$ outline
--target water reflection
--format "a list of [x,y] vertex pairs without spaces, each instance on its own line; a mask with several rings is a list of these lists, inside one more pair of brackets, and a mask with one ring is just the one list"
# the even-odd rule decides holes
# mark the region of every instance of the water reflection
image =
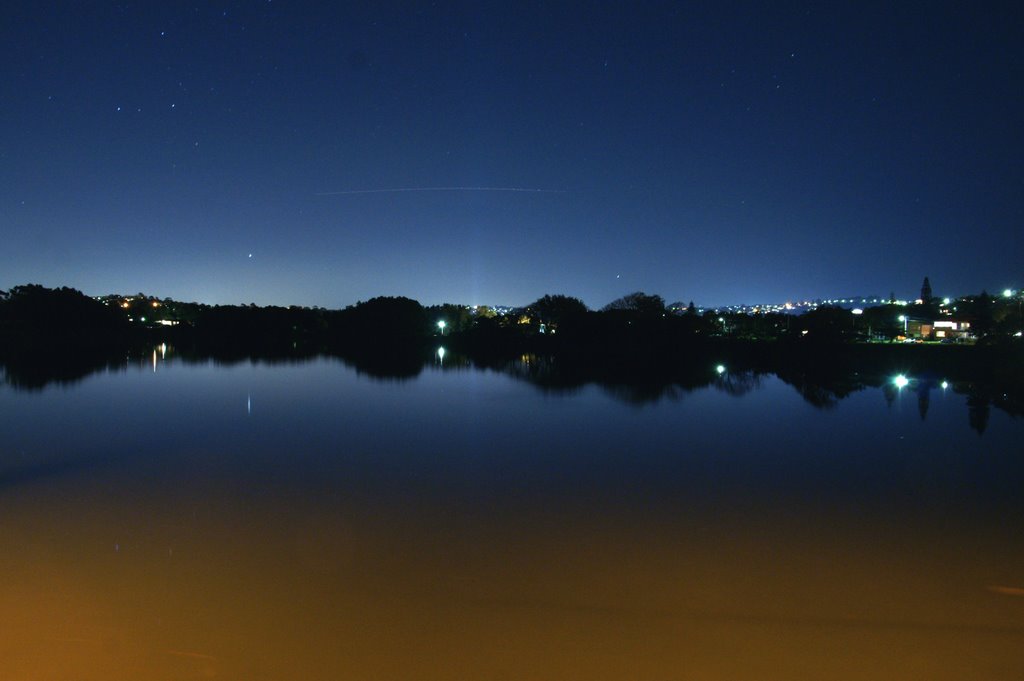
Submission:
[[967,401],[968,413],[968,421],[971,429],[977,432],[979,436],[983,434],[988,425],[990,414],[991,399],[983,393],[974,393],[968,395]]
[[[677,401],[697,389],[711,388],[739,398],[759,388],[761,376],[773,375],[792,387],[806,403],[823,410],[834,410],[844,400],[866,388],[880,389],[886,404],[892,407],[908,392],[915,396],[920,420],[927,420],[933,391],[966,395],[969,425],[980,435],[986,430],[990,408],[994,407],[1014,416],[1024,416],[1024,400],[1019,392],[1012,392],[1004,386],[970,380],[952,381],[929,374],[921,376],[861,372],[845,366],[761,365],[756,367],[730,366],[700,358],[695,362],[643,368],[596,364],[528,353],[512,358],[471,358],[440,346],[429,352],[366,352],[333,357],[343,365],[372,380],[405,382],[417,379],[426,368],[437,371],[486,370],[508,375],[550,393],[573,394],[588,385],[596,385],[615,399],[633,405],[652,404],[663,400]],[[311,361],[320,355],[307,352],[288,355],[213,354],[189,352],[161,343],[146,351],[125,354],[120,350],[113,354],[71,352],[23,361],[0,362],[3,384],[19,391],[39,391],[51,386],[69,387],[95,374],[123,372],[135,365],[147,365],[154,374],[163,362],[233,366],[244,364],[291,364]]]
[[21,391],[38,391],[52,385],[69,387],[96,373],[122,370],[125,365],[125,356],[121,354],[112,357],[105,354],[93,354],[74,352],[51,354],[45,357],[34,357],[27,361],[14,361],[0,362],[0,371],[5,385]]
[[718,375],[713,384],[717,388],[730,395],[737,397],[741,397],[760,387],[760,375],[753,371],[727,371]]
[[[1020,524],[1024,520],[1019,443],[1024,425],[992,407],[1000,397],[981,386],[910,374],[902,391],[885,375],[810,372],[793,367],[777,375],[730,360],[721,374],[712,360],[672,369],[663,378],[528,355],[484,363],[435,349],[398,368],[357,358],[211,360],[166,349],[152,374],[152,347],[68,390],[0,391],[0,439],[9,451],[0,465],[4,550],[0,556],[0,654],[6,679],[356,678],[764,679],[826,678],[1018,679],[1024,667]],[[985,409],[985,438],[980,441],[963,420],[963,396]],[[921,393],[928,394],[927,425],[919,420]]]

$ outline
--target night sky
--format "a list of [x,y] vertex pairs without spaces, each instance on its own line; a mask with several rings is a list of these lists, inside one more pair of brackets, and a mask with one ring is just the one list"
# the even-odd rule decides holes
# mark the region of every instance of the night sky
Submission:
[[1024,286],[1024,111],[1024,16],[1014,3],[848,3],[709,3],[697,8],[684,3],[300,3],[270,2],[171,3],[29,2],[5,8],[0,35],[0,289],[23,283],[72,286],[92,295],[137,292],[203,302],[343,306],[378,295],[406,295],[424,303],[525,304],[546,293],[574,294],[595,308],[636,289],[702,305],[767,302],[870,293],[914,298],[926,274],[938,296]]

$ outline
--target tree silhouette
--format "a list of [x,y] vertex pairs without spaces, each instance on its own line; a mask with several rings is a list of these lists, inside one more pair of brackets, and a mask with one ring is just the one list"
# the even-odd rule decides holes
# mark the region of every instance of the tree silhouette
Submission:
[[656,294],[650,295],[638,291],[626,295],[613,301],[602,308],[603,312],[623,311],[634,312],[641,316],[661,316],[665,311],[665,303],[661,296]]
[[577,298],[564,295],[546,295],[527,306],[532,316],[536,317],[538,321],[553,329],[567,324],[571,325],[585,316],[589,310],[585,304]]

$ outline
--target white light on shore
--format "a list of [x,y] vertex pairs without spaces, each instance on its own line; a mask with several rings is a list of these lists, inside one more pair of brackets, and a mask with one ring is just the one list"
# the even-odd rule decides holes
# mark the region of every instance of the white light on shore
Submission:
[[901,374],[893,378],[893,383],[896,387],[901,389],[905,387],[909,384],[909,379],[905,375]]

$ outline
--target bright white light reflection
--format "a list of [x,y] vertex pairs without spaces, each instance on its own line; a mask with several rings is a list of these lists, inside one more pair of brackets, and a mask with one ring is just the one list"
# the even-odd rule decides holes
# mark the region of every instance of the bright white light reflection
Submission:
[[908,379],[905,375],[901,374],[893,378],[893,384],[898,388],[902,388],[906,387],[909,383]]
[[725,373],[726,369],[725,365],[720,364],[715,367],[715,369],[716,373],[720,375]]
[[438,347],[437,352],[437,356],[440,363],[443,364],[444,357],[446,353],[446,351],[444,347]]
[[945,381],[945,380],[941,382],[941,388],[944,390],[948,388],[950,386],[949,385],[948,381]]

